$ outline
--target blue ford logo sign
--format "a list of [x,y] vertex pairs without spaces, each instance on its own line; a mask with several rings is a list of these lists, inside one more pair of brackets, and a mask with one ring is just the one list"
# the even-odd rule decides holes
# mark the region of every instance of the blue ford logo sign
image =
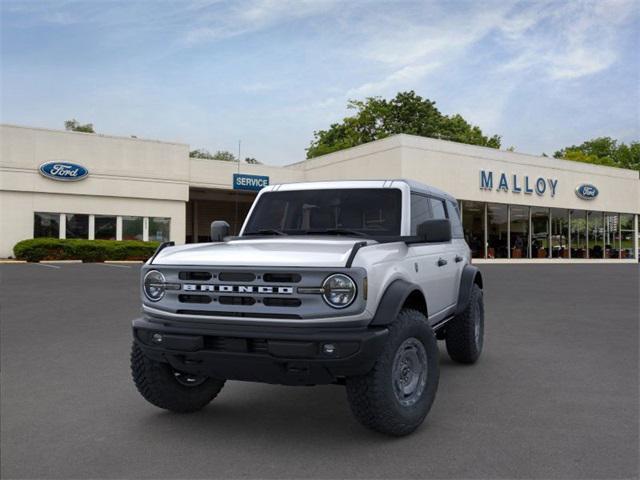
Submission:
[[580,184],[576,189],[576,195],[580,198],[587,200],[592,200],[596,198],[599,192],[597,188],[590,184]]
[[39,170],[42,175],[51,179],[61,181],[76,181],[81,180],[88,176],[89,172],[85,167],[71,162],[61,161],[51,161],[40,165]]

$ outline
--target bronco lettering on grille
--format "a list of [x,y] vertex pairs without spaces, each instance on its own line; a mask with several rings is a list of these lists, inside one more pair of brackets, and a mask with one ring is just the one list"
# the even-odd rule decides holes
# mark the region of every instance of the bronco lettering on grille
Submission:
[[293,294],[293,287],[283,286],[262,286],[240,285],[224,285],[202,284],[183,284],[183,290],[186,291],[212,292],[229,293],[247,293],[270,294],[280,294],[284,295]]

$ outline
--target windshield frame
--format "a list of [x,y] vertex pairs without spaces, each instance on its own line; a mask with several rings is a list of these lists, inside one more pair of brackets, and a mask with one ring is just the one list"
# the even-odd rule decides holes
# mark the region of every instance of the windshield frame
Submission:
[[[405,214],[406,210],[406,192],[403,184],[391,187],[380,186],[368,184],[358,185],[337,185],[326,185],[326,188],[298,188],[276,189],[272,186],[264,189],[259,193],[245,219],[238,237],[235,239],[252,239],[269,237],[270,238],[277,237],[282,238],[293,237],[297,238],[319,236],[340,238],[341,237],[380,240],[399,238],[403,235],[406,228]],[[310,191],[329,191],[327,190],[346,191],[371,190],[390,191],[397,191],[399,201],[397,213],[398,217],[397,231],[392,234],[388,231],[374,232],[361,231],[357,228],[341,227],[331,227],[323,231],[319,229],[300,230],[294,231],[277,232],[273,229],[265,229],[264,234],[259,230],[255,232],[247,232],[257,211],[264,195],[275,194],[296,193]],[[353,234],[348,232],[353,229]]]

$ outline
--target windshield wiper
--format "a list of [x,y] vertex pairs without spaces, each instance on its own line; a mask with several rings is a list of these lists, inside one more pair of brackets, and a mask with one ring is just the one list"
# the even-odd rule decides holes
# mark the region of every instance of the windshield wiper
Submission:
[[286,233],[276,229],[262,229],[260,230],[249,232],[247,232],[243,235],[272,235],[285,236],[288,234]]
[[350,229],[340,228],[331,228],[331,229],[312,231],[307,231],[306,234],[311,235],[315,234],[344,235],[348,235],[360,237],[369,237],[369,235],[359,231]]

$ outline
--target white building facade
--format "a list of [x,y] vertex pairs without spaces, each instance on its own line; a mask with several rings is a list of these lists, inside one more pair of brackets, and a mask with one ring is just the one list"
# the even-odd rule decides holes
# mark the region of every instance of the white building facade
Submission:
[[0,258],[12,257],[15,243],[33,237],[77,238],[125,240],[130,239],[184,242],[207,241],[210,222],[218,219],[227,220],[237,232],[257,191],[266,184],[321,180],[408,178],[431,185],[453,194],[460,202],[465,233],[475,259],[496,262],[638,262],[638,215],[640,211],[640,179],[637,171],[592,165],[407,135],[400,135],[282,167],[244,164],[191,158],[186,144],[4,125],[0,125]]

